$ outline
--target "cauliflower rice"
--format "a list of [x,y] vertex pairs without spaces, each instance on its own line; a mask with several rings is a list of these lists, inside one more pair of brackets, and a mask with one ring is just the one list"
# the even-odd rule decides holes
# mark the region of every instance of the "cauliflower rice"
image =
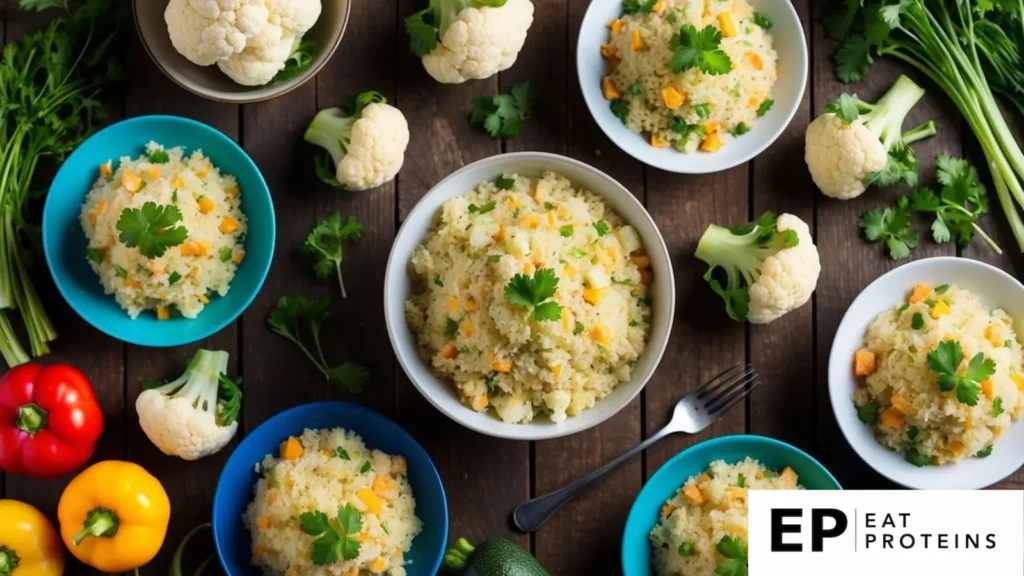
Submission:
[[698,476],[690,477],[679,491],[665,503],[659,515],[659,520],[648,536],[654,551],[652,562],[658,576],[713,576],[721,558],[716,552],[717,544],[726,536],[737,539],[747,546],[747,490],[787,490],[800,489],[797,474],[788,466],[779,474],[750,457],[732,465],[720,460],[711,463],[707,470]]
[[[773,38],[761,24],[771,26],[746,0],[721,1],[701,0],[659,0],[650,13],[624,14],[609,24],[611,38],[601,51],[610,66],[603,88],[605,99],[623,101],[629,109],[622,120],[631,131],[646,134],[652,146],[665,147],[671,145],[684,152],[702,151],[713,152],[730,138],[741,137],[774,103],[770,95],[778,76],[777,54],[773,47]],[[732,71],[715,76],[693,67],[674,74],[668,66],[673,57],[672,39],[684,25],[692,25],[698,32],[708,26],[723,34],[719,47],[731,60]],[[623,105],[613,102],[613,110]]]
[[[300,438],[291,438],[282,444],[281,459],[268,454],[257,466],[257,473],[263,474],[254,487],[255,497],[244,513],[242,520],[251,533],[253,563],[267,575],[298,574],[305,576],[367,576],[371,574],[406,576],[404,555],[423,526],[415,514],[415,501],[407,476],[407,464],[403,457],[368,449],[356,433],[340,428],[304,431]],[[313,543],[317,539],[301,530],[299,515],[310,512],[322,512],[333,519],[345,505],[350,505],[360,512],[361,530],[354,536],[359,542],[358,557],[321,566],[315,565],[312,560]]]
[[[996,440],[1019,418],[1024,407],[1020,390],[1024,387],[1021,362],[1021,347],[1013,328],[1013,320],[1004,310],[987,308],[976,295],[955,285],[935,287],[917,285],[905,304],[881,314],[869,325],[862,347],[855,359],[855,374],[866,377],[852,397],[861,419],[871,426],[877,439],[889,449],[906,453],[909,461],[918,465],[954,463],[968,456],[987,456]],[[969,406],[958,399],[956,391],[943,392],[937,385],[937,373],[929,366],[928,355],[944,341],[958,341],[964,356],[956,376],[962,376],[972,358],[979,354],[994,362],[995,371],[989,379],[978,383],[981,389],[976,406]]]
[[[538,179],[508,174],[494,182],[483,182],[472,192],[448,201],[439,212],[423,244],[415,250],[410,265],[414,294],[406,302],[407,322],[417,336],[421,354],[440,375],[451,377],[462,401],[482,413],[492,407],[506,423],[529,423],[538,414],[548,414],[554,423],[581,412],[631,378],[631,369],[647,344],[651,307],[647,292],[653,277],[638,234],[607,207],[597,195],[574,188],[568,179],[549,172]],[[549,320],[536,320],[528,307],[508,301],[505,289],[517,274],[533,278],[544,268],[557,277],[557,288],[551,301],[561,305],[561,313]]]
[[[181,147],[166,149],[151,141],[146,146],[146,153],[138,158],[121,157],[115,169],[111,160],[100,166],[100,175],[87,195],[80,212],[80,222],[88,241],[87,258],[98,275],[106,293],[112,294],[133,320],[144,310],[154,310],[160,319],[169,318],[174,309],[187,318],[195,318],[215,294],[226,295],[237,268],[245,256],[243,243],[247,228],[246,216],[241,212],[241,192],[234,177],[220,172],[199,149],[186,157]],[[118,221],[126,209],[141,210],[146,203],[178,207],[183,218],[176,224],[187,229],[188,237],[183,243],[171,247],[160,257],[146,258],[137,247],[128,248],[119,238]]]

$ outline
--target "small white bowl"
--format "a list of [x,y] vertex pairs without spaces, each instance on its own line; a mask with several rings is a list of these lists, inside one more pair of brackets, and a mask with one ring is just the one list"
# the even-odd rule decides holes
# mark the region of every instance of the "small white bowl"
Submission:
[[[496,437],[523,440],[539,440],[561,437],[588,429],[612,417],[635,398],[654,372],[667,344],[673,320],[675,304],[675,286],[669,253],[653,220],[641,204],[626,188],[604,173],[579,161],[553,154],[537,152],[520,152],[493,156],[467,165],[441,181],[420,200],[403,223],[393,244],[386,269],[384,303],[386,324],[392,345],[399,362],[409,379],[430,403],[457,423],[480,433]],[[418,353],[415,334],[408,327],[405,315],[405,304],[411,289],[408,267],[412,254],[426,236],[435,215],[448,200],[471,192],[480,182],[492,180],[504,172],[536,177],[547,171],[552,171],[569,179],[572,183],[602,197],[605,203],[639,233],[651,262],[654,279],[650,293],[653,299],[651,330],[646,349],[632,370],[632,380],[617,386],[613,392],[588,409],[557,424],[543,418],[527,424],[506,424],[490,411],[480,414],[460,402],[452,383],[435,375]]]
[[789,124],[797,111],[804,94],[808,75],[808,59],[807,44],[799,17],[791,2],[784,0],[749,0],[752,6],[772,21],[771,33],[782,73],[774,85],[770,97],[776,101],[771,110],[754,124],[750,132],[739,138],[731,139],[717,152],[684,154],[672,148],[660,149],[652,147],[642,135],[632,132],[613,114],[601,91],[601,82],[607,71],[607,64],[600,54],[600,47],[608,41],[608,22],[622,15],[622,0],[592,0],[583,20],[578,38],[576,58],[578,75],[583,95],[591,114],[604,133],[625,152],[643,163],[666,171],[689,174],[711,173],[726,170],[751,160],[775,141]]
[[938,257],[919,260],[899,267],[881,276],[862,291],[849,308],[838,328],[829,356],[829,392],[834,414],[847,441],[865,462],[885,477],[906,487],[920,489],[980,489],[996,483],[1012,474],[1024,464],[1024,422],[1015,422],[1004,435],[995,442],[992,454],[986,458],[965,458],[956,464],[918,467],[906,462],[903,455],[889,450],[875,439],[870,429],[859,420],[851,397],[858,383],[852,371],[852,357],[861,344],[867,328],[877,315],[900,304],[914,284],[938,285],[955,284],[978,295],[986,306],[1004,309],[1013,319],[1016,334],[1024,334],[1024,286],[1010,275],[990,265],[966,258]]

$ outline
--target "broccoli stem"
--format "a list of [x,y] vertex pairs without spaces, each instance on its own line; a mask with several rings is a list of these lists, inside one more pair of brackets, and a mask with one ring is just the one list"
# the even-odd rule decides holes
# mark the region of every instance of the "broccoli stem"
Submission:
[[186,398],[197,409],[213,413],[216,417],[218,385],[221,374],[226,374],[228,365],[229,353],[225,351],[214,351],[199,349],[187,367],[184,374],[177,379],[155,390],[172,398]]
[[906,76],[901,75],[883,97],[873,104],[866,104],[870,111],[862,116],[864,120],[864,125],[882,141],[887,152],[891,149],[893,145],[902,140],[902,125],[906,117],[912,109],[925,94],[925,90],[916,84]]
[[336,167],[346,155],[350,144],[352,127],[358,118],[348,116],[339,108],[328,108],[318,112],[304,134],[304,138],[307,142],[321,147],[328,151]]

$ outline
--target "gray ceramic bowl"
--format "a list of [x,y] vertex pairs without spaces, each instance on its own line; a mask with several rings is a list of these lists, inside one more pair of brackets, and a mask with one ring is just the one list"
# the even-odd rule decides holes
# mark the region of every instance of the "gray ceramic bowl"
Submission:
[[341,42],[350,15],[350,0],[322,0],[322,13],[316,24],[304,37],[314,41],[317,48],[312,62],[302,74],[286,82],[254,87],[248,87],[237,84],[219,70],[216,65],[204,67],[193,64],[175,50],[170,40],[164,18],[164,12],[169,0],[132,0],[135,23],[143,44],[157,67],[174,82],[185,89],[207,99],[235,104],[257,102],[273,99],[298,87],[313,77],[327,62]]

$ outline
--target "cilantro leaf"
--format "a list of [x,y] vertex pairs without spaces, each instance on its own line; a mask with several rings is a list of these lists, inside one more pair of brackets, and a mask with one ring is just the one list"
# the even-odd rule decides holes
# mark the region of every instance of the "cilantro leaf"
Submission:
[[494,183],[497,188],[501,190],[510,190],[514,187],[515,183],[515,178],[507,177],[503,174],[496,178]]
[[89,260],[96,264],[100,264],[104,258],[104,251],[100,249],[89,247],[86,251],[86,255]]
[[763,14],[759,12],[755,11],[751,17],[754,23],[760,27],[765,30],[769,30],[773,27],[773,23]]
[[573,333],[575,335],[577,335],[581,333],[585,330],[585,326],[581,323],[577,321],[574,326]]
[[369,461],[365,461],[361,467],[360,468],[360,474],[364,474],[369,471],[372,467],[371,463]]
[[716,546],[717,550],[724,558],[738,560],[745,563],[747,552],[746,545],[738,538],[726,535],[722,537]]
[[219,252],[219,257],[221,262],[225,262],[229,261],[232,257],[232,252],[233,252],[231,247],[222,247]]
[[1002,397],[995,397],[992,402],[991,414],[993,417],[997,417],[1003,413],[1002,401]]
[[163,164],[169,162],[169,155],[163,148],[159,148],[154,150],[148,154],[148,159],[151,163],[158,164]]
[[562,237],[572,237],[574,233],[574,227],[571,225],[564,225],[559,228],[559,232]]
[[905,454],[905,460],[917,467],[923,467],[929,465],[931,461],[930,457],[924,454],[922,454],[915,448],[909,448]]
[[762,117],[766,115],[770,111],[773,106],[775,102],[773,99],[767,99],[762,101],[758,108],[756,113],[758,117]]
[[977,405],[981,390],[979,382],[989,379],[995,371],[994,361],[985,357],[983,353],[977,353],[970,361],[962,377],[955,375],[964,358],[963,352],[959,342],[948,340],[940,343],[927,357],[928,364],[932,371],[938,373],[937,384],[941,391],[948,392],[955,390],[958,401],[969,406]]
[[349,453],[344,448],[340,446],[336,448],[336,452],[339,458],[343,460],[351,460]]
[[303,253],[315,255],[317,259],[314,269],[317,277],[324,278],[334,272],[337,277],[343,298],[347,296],[342,276],[341,265],[343,258],[343,242],[349,241],[359,244],[365,229],[351,217],[343,219],[338,211],[326,218],[319,221],[306,238],[302,247]]
[[976,453],[975,456],[977,458],[985,458],[991,455],[993,449],[993,445],[989,445],[984,448]]
[[979,182],[977,170],[964,159],[941,155],[936,160],[937,181],[944,186],[938,194],[927,188],[917,189],[910,193],[910,203],[914,211],[935,214],[935,219],[931,226],[933,237],[936,243],[955,241],[962,246],[969,245],[976,233],[983,238],[997,254],[1001,254],[1001,250],[976,222],[978,217],[989,209],[985,186]]
[[981,389],[980,385],[974,381],[962,378],[959,382],[956,389],[956,398],[962,403],[969,406],[976,406],[979,400]]
[[908,201],[904,197],[893,206],[883,209],[870,210],[862,214],[860,224],[866,239],[871,242],[884,242],[889,252],[890,258],[894,260],[908,257],[918,242],[918,233],[910,224],[910,211]]
[[744,475],[739,473],[738,477],[736,486],[742,488],[746,487],[746,480]]
[[878,405],[874,402],[869,402],[857,408],[858,418],[864,423],[870,425],[875,423],[877,419]]
[[609,229],[609,225],[605,221],[601,220],[593,223],[593,227],[594,227],[598,237],[603,237],[608,233]]
[[642,87],[641,82],[637,81],[633,83],[628,87],[628,92],[633,95],[638,95],[642,92]]
[[855,34],[847,37],[840,44],[833,55],[836,76],[842,83],[852,83],[861,80],[867,73],[870,66],[874,62],[871,52],[871,44],[863,36]]
[[532,116],[532,87],[528,81],[514,85],[510,90],[509,94],[500,94],[492,96],[478,96],[473,99],[469,120],[471,125],[481,128],[493,138],[513,139],[519,135],[521,124]]
[[963,376],[964,379],[970,380],[976,382],[982,382],[989,379],[995,372],[995,361],[985,357],[984,353],[979,352],[971,359]]
[[301,530],[308,535],[317,536],[333,529],[330,526],[328,517],[325,513],[318,511],[312,512],[305,512],[299,515],[300,525]]
[[325,532],[318,538],[313,543],[311,555],[311,559],[314,564],[320,566],[336,563],[342,556],[341,545],[341,540],[335,531],[332,529]]
[[427,19],[433,16],[429,8],[416,13],[406,18],[404,22],[406,30],[410,38],[409,48],[412,53],[418,57],[422,57],[434,51],[439,44],[438,29],[430,22]]
[[931,370],[939,374],[943,374],[953,376],[961,363],[964,357],[960,343],[954,340],[941,341],[937,348],[927,354],[927,362]]
[[749,132],[750,128],[744,123],[740,122],[728,131],[734,137],[738,137],[743,135]]
[[627,15],[639,13],[650,13],[657,2],[657,0],[622,0],[622,12]]
[[343,507],[339,507],[338,514],[338,523],[344,535],[350,535],[358,533],[362,530],[362,514],[350,503],[346,503]]
[[330,302],[326,300],[310,300],[300,296],[294,297],[282,297],[267,318],[267,326],[272,332],[293,343],[308,358],[327,381],[355,394],[361,391],[368,378],[366,369],[356,364],[343,364],[339,366],[332,366],[326,362],[320,341],[321,326],[329,317]]
[[912,319],[912,323],[911,325],[913,330],[919,330],[923,328],[925,324],[923,314],[918,312],[913,315]]
[[728,55],[719,48],[722,38],[721,32],[711,24],[698,31],[692,24],[684,24],[678,33],[673,36],[670,42],[670,47],[674,52],[669,64],[671,71],[677,73],[696,67],[708,74],[715,75],[728,74],[732,68],[732,62]]
[[619,99],[611,101],[610,106],[611,112],[625,124],[629,111],[629,104],[624,100]]
[[177,271],[171,273],[168,277],[168,285],[172,285],[179,281],[182,276]]
[[547,321],[558,320],[561,315],[561,306],[555,302],[544,302],[554,296],[559,281],[553,270],[549,268],[543,268],[535,271],[532,278],[522,274],[516,274],[505,287],[505,297],[508,302],[532,309],[534,321]]
[[361,365],[353,363],[347,362],[337,366],[328,368],[328,379],[330,383],[338,386],[345,391],[352,394],[357,394],[362,392],[366,384],[369,380],[369,373],[368,369]]
[[825,112],[834,114],[845,124],[849,125],[859,117],[860,113],[860,108],[857,99],[844,92],[837,97],[826,104]]
[[882,187],[893,186],[902,183],[912,186],[918,185],[918,162],[912,147],[904,142],[897,142],[889,150],[886,163],[882,170],[868,175],[865,180],[866,184]]
[[179,245],[188,238],[188,231],[182,226],[175,225],[183,219],[179,209],[172,205],[158,205],[153,202],[146,202],[141,209],[126,208],[122,211],[116,226],[119,231],[118,240],[130,248],[137,247],[142,255],[147,258],[162,257],[168,248]]

